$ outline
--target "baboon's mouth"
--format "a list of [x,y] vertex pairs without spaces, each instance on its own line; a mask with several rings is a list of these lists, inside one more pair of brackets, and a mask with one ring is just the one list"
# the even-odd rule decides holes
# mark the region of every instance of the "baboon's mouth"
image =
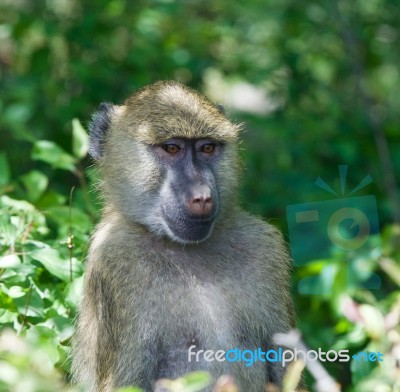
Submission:
[[213,225],[215,220],[216,214],[208,218],[196,218],[192,217],[178,218],[172,218],[164,213],[164,219],[169,229],[172,233],[175,238],[172,239],[178,239],[184,242],[196,242],[203,241],[208,238],[212,230]]

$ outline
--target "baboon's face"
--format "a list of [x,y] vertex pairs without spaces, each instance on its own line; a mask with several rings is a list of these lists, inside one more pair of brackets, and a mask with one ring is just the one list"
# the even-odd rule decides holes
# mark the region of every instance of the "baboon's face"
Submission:
[[160,211],[166,233],[173,239],[182,242],[191,242],[202,241],[210,235],[218,210],[218,192],[214,175],[214,169],[218,164],[222,154],[224,146],[219,142],[209,139],[192,139],[174,138],[163,143],[152,147],[155,157],[162,168],[164,180],[160,189]]
[[196,243],[207,239],[212,233],[214,224],[220,215],[229,209],[237,187],[237,159],[236,136],[239,128],[233,124],[212,104],[203,97],[181,85],[174,82],[153,84],[129,98],[122,107],[109,104],[102,104],[99,111],[94,115],[91,125],[91,155],[98,160],[103,179],[103,187],[108,202],[120,211],[124,217],[141,224],[154,233],[182,243]]

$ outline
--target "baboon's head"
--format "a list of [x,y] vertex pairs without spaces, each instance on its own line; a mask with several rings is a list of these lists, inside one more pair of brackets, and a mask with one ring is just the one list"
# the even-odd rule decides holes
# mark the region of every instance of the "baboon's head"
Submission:
[[98,162],[101,171],[106,199],[110,203],[129,219],[144,225],[151,231],[182,243],[198,242],[207,239],[211,234],[215,222],[221,214],[232,207],[237,185],[237,139],[239,127],[231,123],[218,107],[199,94],[176,82],[158,82],[140,90],[130,97],[120,106],[104,103],[100,105],[99,109],[93,116],[90,126],[90,153]]

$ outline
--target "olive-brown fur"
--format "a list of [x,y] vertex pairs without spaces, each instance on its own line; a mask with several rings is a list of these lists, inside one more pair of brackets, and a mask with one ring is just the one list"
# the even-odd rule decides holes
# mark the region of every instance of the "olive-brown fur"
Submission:
[[[158,377],[174,378],[191,371],[202,369],[209,371],[214,379],[223,374],[232,374],[243,392],[262,392],[268,379],[280,385],[284,371],[280,363],[267,364],[259,361],[246,368],[245,363],[188,361],[188,348],[193,345],[202,350],[256,349],[260,347],[265,350],[274,348],[272,334],[288,332],[293,323],[293,311],[289,288],[290,262],[281,234],[273,226],[243,211],[237,204],[238,167],[237,146],[239,127],[232,123],[207,99],[177,82],[159,82],[137,92],[121,106],[104,106],[94,117],[91,133],[93,149],[101,175],[105,204],[102,218],[94,233],[88,257],[83,299],[80,308],[73,353],[73,371],[75,379],[89,391],[109,392],[123,386],[136,385],[150,391]],[[219,210],[211,234],[206,240],[195,243],[178,242],[164,230],[159,205],[163,201],[159,191],[166,180],[166,171],[154,155],[153,146],[177,137],[187,139],[209,138],[223,143],[221,157],[211,168],[219,198]]]

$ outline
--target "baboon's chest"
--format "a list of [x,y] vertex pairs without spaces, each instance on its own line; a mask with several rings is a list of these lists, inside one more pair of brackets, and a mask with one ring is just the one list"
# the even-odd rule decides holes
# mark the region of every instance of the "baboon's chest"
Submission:
[[[218,347],[225,347],[234,343],[237,332],[234,306],[221,288],[211,283],[197,282],[191,282],[191,284],[180,285],[178,284],[164,285],[163,291],[156,294],[156,298],[151,301],[145,306],[148,311],[148,325],[157,326],[156,330],[162,335],[165,341],[173,342],[186,350],[193,345],[207,349]],[[156,314],[155,309],[159,309]]]
[[[252,295],[248,282],[253,280],[248,275],[246,280],[241,274],[237,274],[235,287],[232,287],[232,276],[236,271],[229,271],[229,265],[223,267],[220,260],[207,256],[185,255],[186,263],[172,263],[171,260],[179,260],[179,255],[164,251],[159,259],[154,259],[157,263],[152,264],[153,271],[151,281],[145,282],[141,286],[141,295],[136,295],[134,286],[131,293],[137,306],[137,321],[141,335],[151,337],[155,334],[161,336],[164,342],[175,342],[171,344],[187,349],[193,344],[207,349],[230,349],[238,345],[243,338],[243,321],[254,319],[253,308],[254,301],[248,299]],[[145,308],[145,313],[139,310]]]

